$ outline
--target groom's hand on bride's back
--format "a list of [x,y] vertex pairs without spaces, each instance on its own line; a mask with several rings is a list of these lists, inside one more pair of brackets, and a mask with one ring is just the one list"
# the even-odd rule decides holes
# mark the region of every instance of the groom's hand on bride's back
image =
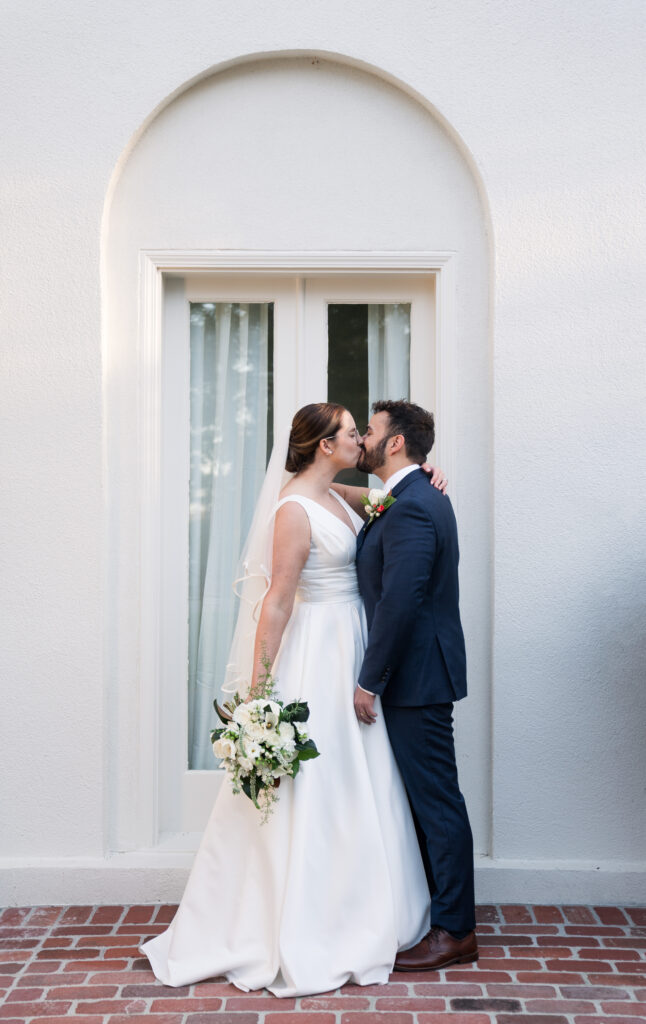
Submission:
[[433,467],[426,462],[420,465],[420,469],[427,474],[429,478],[429,482],[443,493],[446,492],[448,485],[448,479],[442,470],[438,467]]

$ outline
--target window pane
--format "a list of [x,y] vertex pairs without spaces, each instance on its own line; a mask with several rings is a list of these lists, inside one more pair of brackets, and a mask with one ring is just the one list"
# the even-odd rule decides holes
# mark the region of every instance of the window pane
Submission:
[[255,500],[261,486],[273,440],[273,304],[190,303],[191,421],[189,543],[189,642],[188,661],[189,737],[188,764],[190,769],[212,769],[217,767],[209,739],[209,729],[215,727],[213,699],[220,694],[238,603],[232,588],[237,560],[251,522]]
[[[328,304],[328,400],[342,404],[352,412],[360,432],[364,430],[369,418],[372,402],[383,399],[410,399],[410,303],[392,304]],[[367,485],[367,476],[350,469],[339,475],[339,481],[351,484]]]

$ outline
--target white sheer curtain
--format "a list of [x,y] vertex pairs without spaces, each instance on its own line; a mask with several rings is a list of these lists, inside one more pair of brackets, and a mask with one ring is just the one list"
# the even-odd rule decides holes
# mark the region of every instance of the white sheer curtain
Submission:
[[212,699],[219,698],[238,605],[232,589],[237,560],[251,522],[256,496],[260,488],[266,467],[269,388],[269,309],[266,304],[208,303],[191,305],[191,435],[189,581],[189,737],[188,765],[192,769],[212,769],[216,767],[208,732],[216,724]]
[[[368,377],[369,405],[376,401],[386,399],[395,400],[404,399],[408,400],[410,396],[410,304],[369,304],[368,309]],[[382,487],[381,481],[376,476],[370,475],[370,487]]]

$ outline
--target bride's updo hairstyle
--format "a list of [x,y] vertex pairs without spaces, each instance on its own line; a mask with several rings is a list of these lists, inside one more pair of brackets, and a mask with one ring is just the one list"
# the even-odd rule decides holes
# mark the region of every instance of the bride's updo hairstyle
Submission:
[[288,451],[285,467],[289,472],[299,473],[313,462],[321,440],[332,437],[340,429],[345,408],[341,405],[333,403],[314,403],[302,407],[295,415],[292,422]]

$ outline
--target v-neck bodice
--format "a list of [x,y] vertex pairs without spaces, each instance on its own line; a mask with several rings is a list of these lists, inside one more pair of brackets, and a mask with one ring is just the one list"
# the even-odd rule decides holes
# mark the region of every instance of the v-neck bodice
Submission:
[[[349,525],[314,499],[299,494],[290,494],[277,503],[276,510],[289,501],[300,503],[308,516],[311,534],[309,555],[300,575],[296,596],[297,600],[312,603],[334,603],[360,600],[355,569],[356,535]],[[342,499],[335,494],[353,524],[360,524],[360,519]]]

